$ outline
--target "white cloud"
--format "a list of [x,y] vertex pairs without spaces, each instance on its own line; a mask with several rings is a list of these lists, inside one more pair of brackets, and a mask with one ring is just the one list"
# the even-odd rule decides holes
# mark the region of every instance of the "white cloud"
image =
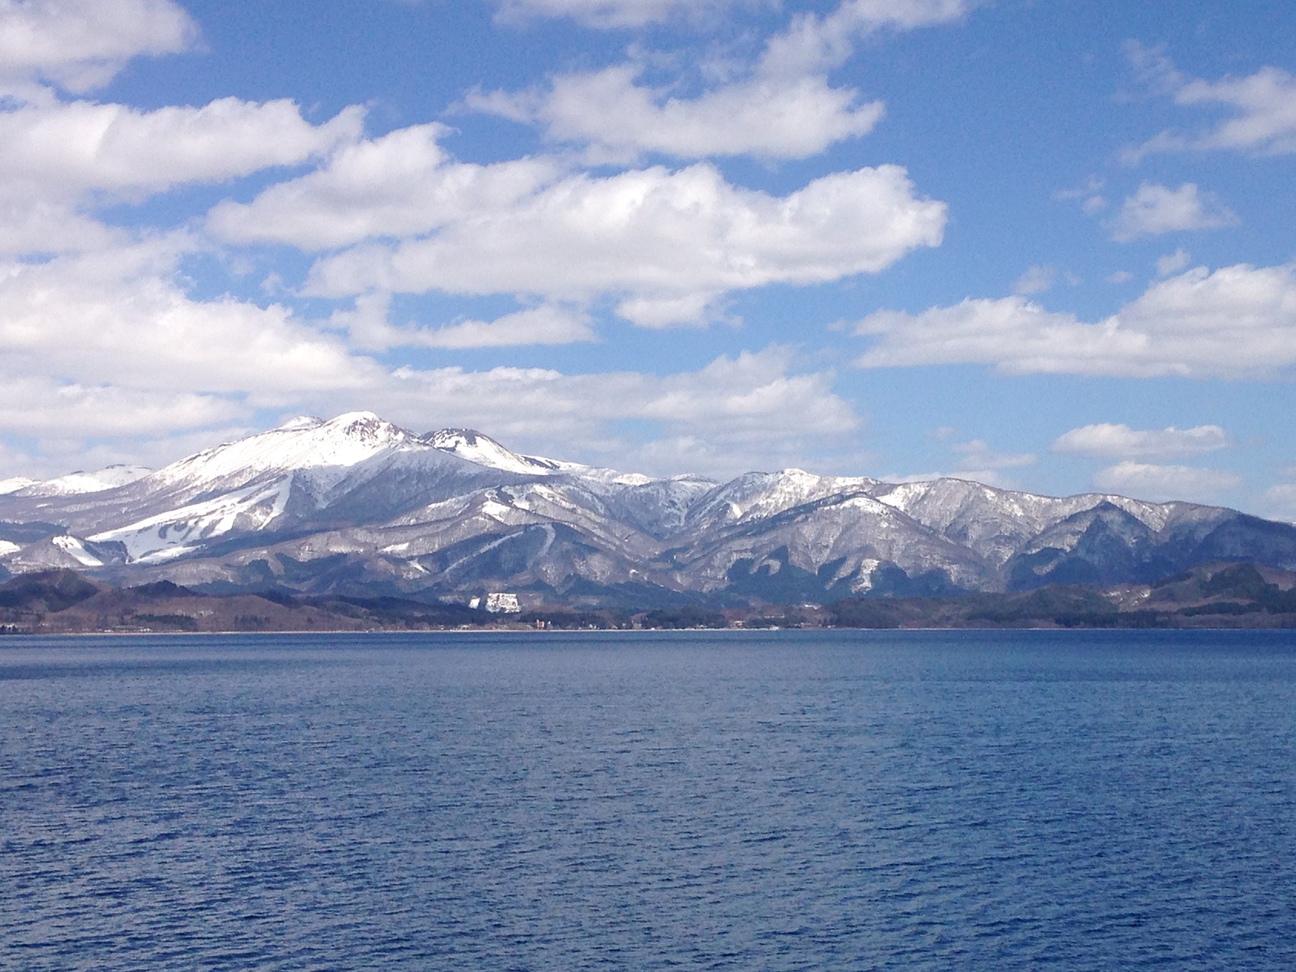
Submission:
[[[86,284],[76,297],[62,296],[38,314],[27,299],[40,281],[26,277],[0,282],[0,301],[19,310],[0,327],[0,429],[39,438],[43,454],[18,456],[10,473],[56,474],[87,463],[86,439],[99,439],[101,459],[158,465],[216,437],[215,429],[243,429],[254,408],[332,414],[364,406],[414,428],[477,426],[513,446],[575,459],[610,463],[643,462],[649,472],[682,473],[672,460],[698,459],[697,471],[726,476],[760,464],[803,465],[821,450],[841,452],[862,424],[849,405],[833,392],[831,372],[795,373],[790,351],[779,348],[717,359],[700,370],[662,375],[626,371],[568,375],[554,370],[500,367],[487,370],[384,368],[274,308],[261,309],[231,301],[196,302],[160,278],[103,280]],[[60,258],[42,280],[68,279],[96,269],[84,259]],[[32,356],[71,379],[27,377]]]
[[1015,294],[1024,295],[1030,295],[1047,292],[1052,289],[1056,282],[1057,276],[1056,268],[1048,266],[1032,266],[1015,283],[1013,289]]
[[1098,423],[1070,430],[1053,443],[1052,450],[1057,453],[1132,459],[1166,459],[1196,456],[1231,446],[1231,439],[1222,427],[1215,425],[1205,425],[1181,430],[1174,427],[1158,430],[1135,430],[1124,424]]
[[353,357],[339,340],[324,336],[294,319],[288,310],[275,304],[265,308],[229,298],[200,302],[189,297],[174,281],[184,242],[163,240],[131,247],[64,256],[41,264],[0,263],[0,349],[9,373],[53,373],[79,386],[95,387],[105,383],[154,391],[236,394],[256,393],[270,400],[305,390],[354,387],[377,371],[375,364]]
[[1112,235],[1115,240],[1125,242],[1141,236],[1188,230],[1212,229],[1235,225],[1239,222],[1237,215],[1221,202],[1214,194],[1201,191],[1194,183],[1185,183],[1177,189],[1145,182],[1136,193],[1125,200],[1112,225]]
[[271,166],[293,165],[321,155],[360,134],[362,111],[350,108],[322,125],[310,125],[291,101],[277,101],[258,104],[227,98],[196,108],[172,106],[145,113],[119,104],[43,101],[0,110],[0,254],[43,254],[96,250],[130,243],[129,233],[104,226],[89,214],[95,203],[140,199],[184,183],[217,182],[248,175]]
[[0,429],[41,438],[60,438],[71,434],[80,438],[123,437],[163,435],[178,429],[210,426],[246,417],[246,407],[231,399],[220,396],[178,391],[158,391],[117,386],[62,383],[50,378],[9,375],[0,384]]
[[1061,200],[1080,200],[1082,211],[1089,215],[1094,215],[1106,209],[1110,203],[1103,194],[1106,187],[1104,180],[1092,174],[1079,186],[1062,190],[1055,193],[1054,198]]
[[[589,160],[600,163],[628,161],[652,152],[683,158],[747,155],[770,159],[793,159],[813,156],[842,140],[867,134],[885,112],[881,101],[864,102],[856,89],[830,87],[826,74],[848,60],[860,38],[883,29],[908,30],[958,19],[971,7],[969,0],[845,0],[831,14],[798,13],[784,31],[770,38],[750,76],[690,98],[677,96],[669,89],[637,84],[642,68],[632,64],[557,76],[548,87],[514,94],[473,92],[467,99],[468,107],[527,123],[541,124],[550,141],[587,145]],[[645,0],[639,3],[566,0],[519,0],[505,7],[578,15],[605,25],[640,24],[665,17],[685,5],[666,0]],[[692,12],[719,6],[688,4]]]
[[109,82],[131,58],[140,55],[158,55],[189,50],[197,40],[197,27],[183,10],[170,0],[0,0],[0,90],[33,81],[51,81],[70,91],[82,92]]
[[840,66],[852,55],[856,44],[863,36],[883,30],[910,30],[954,21],[963,17],[974,4],[976,0],[844,0],[833,12],[825,16],[812,13],[797,13],[784,32],[770,40],[761,63],[761,72],[767,76],[797,77],[821,72]]
[[437,142],[448,130],[437,123],[399,129],[379,138],[341,146],[323,167],[302,177],[270,186],[247,205],[225,200],[210,211],[207,225],[216,235],[229,242],[283,242],[311,251],[350,245],[372,237],[406,237],[426,233],[446,224],[500,211],[528,198],[558,177],[560,170],[552,160],[529,158],[483,166],[453,161]]
[[275,166],[292,165],[323,154],[339,143],[359,136],[363,117],[361,109],[349,108],[322,125],[313,125],[303,119],[297,106],[289,100],[255,103],[225,97],[202,107],[166,107],[144,113],[123,105],[76,102],[53,105],[30,105],[0,113],[0,178],[11,184],[37,188],[41,196],[59,198],[94,190],[113,192],[161,191],[182,183],[221,181]]
[[1165,255],[1157,259],[1156,264],[1157,275],[1161,277],[1169,276],[1182,270],[1190,265],[1192,258],[1188,252],[1181,248],[1172,253]]
[[952,445],[951,450],[961,456],[958,465],[960,469],[977,471],[983,473],[988,470],[996,470],[1012,468],[1018,468],[1035,464],[1038,456],[1031,454],[1015,454],[1003,453],[993,450],[985,440],[978,439]]
[[596,335],[587,314],[553,306],[528,308],[504,315],[492,321],[464,320],[437,328],[410,325],[399,327],[390,324],[388,318],[389,296],[384,294],[367,294],[357,298],[355,310],[335,313],[330,320],[333,326],[347,328],[352,348],[379,351],[397,347],[456,348],[477,348],[534,345],[557,345],[596,340]]
[[126,234],[113,230],[94,219],[79,212],[73,201],[44,199],[18,183],[0,186],[0,256],[10,255],[52,253],[104,249],[116,242],[125,242]]
[[[84,450],[87,438],[118,460],[155,464],[169,441],[177,448],[218,428],[242,427],[256,408],[327,414],[367,407],[413,427],[475,426],[527,448],[572,458],[621,463],[629,456],[665,462],[677,443],[692,441],[709,466],[703,472],[728,473],[757,461],[795,464],[850,441],[861,423],[849,405],[833,392],[831,372],[795,373],[790,350],[779,348],[717,359],[698,371],[661,375],[628,371],[569,375],[545,369],[496,368],[488,370],[388,368],[277,305],[261,307],[231,298],[201,301],[187,294],[177,281],[183,241],[164,241],[62,257],[40,264],[0,263],[0,429],[39,438],[43,454],[17,457],[41,474],[67,471],[50,467],[54,457]],[[391,327],[399,341],[430,346],[466,346],[576,336],[585,323],[580,313],[541,306],[488,322],[462,322],[434,332]],[[380,320],[378,307],[363,308]]]
[[[497,368],[479,373],[455,368],[396,372],[395,379],[365,393],[369,407],[412,427],[464,425],[483,429],[515,449],[624,466],[627,457],[644,462],[643,471],[670,475],[691,470],[673,464],[686,455],[707,463],[690,471],[729,476],[762,465],[790,466],[808,463],[818,449],[839,451],[852,440],[862,423],[848,404],[833,392],[831,372],[792,373],[792,353],[779,347],[717,359],[700,370],[659,376],[633,371],[567,375],[544,369]],[[630,419],[657,427],[646,436],[622,431],[618,424]]]
[[1263,506],[1267,515],[1296,523],[1296,484],[1280,484],[1268,488],[1263,495]]
[[499,0],[499,19],[506,21],[517,21],[538,16],[567,17],[592,27],[605,28],[631,28],[681,17],[696,17],[707,14],[714,15],[734,5],[735,0]]
[[474,348],[528,345],[554,345],[590,341],[596,338],[586,315],[568,313],[558,308],[545,306],[514,312],[491,321],[469,320],[421,333],[419,344],[429,347],[454,348]]
[[856,90],[830,87],[822,76],[756,78],[715,89],[690,100],[670,96],[668,92],[635,84],[640,69],[628,64],[593,72],[557,76],[548,91],[511,95],[499,93],[470,95],[468,106],[516,120],[543,124],[550,141],[589,145],[589,155],[594,161],[631,160],[648,151],[683,158],[748,155],[772,159],[793,159],[814,156],[837,142],[868,133],[885,113],[881,102],[860,103]]
[[1161,501],[1180,500],[1199,502],[1213,502],[1243,485],[1243,478],[1231,472],[1175,465],[1162,465],[1124,461],[1096,473],[1093,483],[1101,491],[1133,496],[1140,499]]
[[992,448],[986,440],[978,439],[962,442],[950,441],[959,434],[959,429],[951,426],[935,429],[925,434],[936,441],[949,443],[949,449],[957,457],[954,470],[913,473],[886,473],[879,477],[883,482],[898,483],[928,482],[948,478],[975,482],[1002,488],[1017,488],[1017,483],[1002,471],[1034,465],[1039,460],[1036,455],[1028,453],[1017,454],[1000,452]]
[[1144,294],[1101,323],[1082,323],[1071,314],[1050,312],[1020,297],[966,300],[957,305],[933,308],[919,314],[885,311],[868,316],[856,326],[856,334],[875,336],[879,342],[856,362],[862,367],[973,363],[990,364],[1007,373],[1061,373],[1139,377],[1175,374],[1194,377],[1264,377],[1296,363],[1296,269],[1291,265],[1265,268],[1237,265],[1210,272],[1203,267],[1153,284]]
[[619,314],[645,326],[706,322],[726,293],[775,283],[814,284],[882,270],[916,247],[939,245],[947,212],[943,203],[917,199],[904,169],[894,166],[832,174],[782,198],[734,186],[709,165],[697,164],[677,172],[658,167],[603,177],[581,175],[565,178],[511,205],[478,211],[473,218],[449,224],[432,237],[403,242],[393,247],[370,244],[319,261],[312,270],[306,289],[319,296],[345,296],[376,290],[394,293],[438,290],[458,294],[522,293],[546,300],[585,302],[603,295],[620,295]]
[[1267,66],[1246,77],[1209,81],[1184,77],[1158,52],[1135,47],[1130,53],[1136,63],[1150,65],[1150,73],[1159,86],[1171,93],[1176,103],[1183,106],[1224,107],[1231,115],[1209,129],[1191,134],[1166,129],[1126,155],[1134,163],[1152,152],[1190,150],[1232,150],[1274,155],[1296,153],[1296,77],[1279,68]]

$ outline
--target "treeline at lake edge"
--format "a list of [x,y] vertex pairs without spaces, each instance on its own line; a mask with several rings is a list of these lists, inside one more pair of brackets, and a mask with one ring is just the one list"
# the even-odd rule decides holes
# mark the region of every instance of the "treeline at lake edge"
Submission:
[[119,589],[64,569],[18,575],[0,584],[0,632],[14,634],[117,632],[252,632],[486,629],[758,629],[781,628],[1296,628],[1296,573],[1247,563],[1205,564],[1151,584],[1105,587],[1093,585],[1052,585],[1021,593],[970,593],[940,596],[857,596],[825,604],[708,603],[704,600],[643,608],[562,605],[509,613],[493,612],[456,602],[410,596],[312,596],[273,590],[237,593],[207,593],[164,581]]

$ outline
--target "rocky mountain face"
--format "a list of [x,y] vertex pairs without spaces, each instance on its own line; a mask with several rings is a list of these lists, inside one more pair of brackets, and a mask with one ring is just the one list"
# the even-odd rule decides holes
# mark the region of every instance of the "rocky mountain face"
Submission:
[[956,480],[893,485],[866,478],[822,477],[798,470],[747,474],[725,484],[691,476],[660,479],[516,453],[471,429],[415,434],[363,412],[330,419],[300,418],[271,431],[201,452],[155,472],[123,467],[41,483],[9,481],[0,493],[0,567],[10,574],[66,567],[117,585],[169,582],[215,592],[278,590],[309,594],[385,594],[466,600],[493,591],[515,592],[524,604],[672,604],[701,598],[716,602],[821,602],[846,597],[1031,590],[1052,583],[1146,583],[1206,561],[1243,561],[1296,569],[1296,528],[1224,509],[1185,503],[1154,504],[1100,493],[1053,499]]

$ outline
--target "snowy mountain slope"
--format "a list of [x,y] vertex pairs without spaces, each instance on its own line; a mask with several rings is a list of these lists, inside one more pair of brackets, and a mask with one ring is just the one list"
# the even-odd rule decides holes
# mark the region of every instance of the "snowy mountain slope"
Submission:
[[942,570],[952,584],[972,589],[994,585],[995,571],[975,552],[953,543],[906,514],[863,493],[859,484],[851,483],[845,491],[781,509],[782,491],[765,501],[775,512],[769,516],[747,515],[725,529],[708,531],[693,545],[675,553],[692,585],[708,590],[732,580],[732,570],[740,561],[751,561],[745,568],[750,574],[764,570],[772,574],[788,566],[823,578],[825,587],[836,586],[856,593],[869,590],[873,585],[872,574],[881,565],[890,563],[913,575]]
[[688,523],[693,529],[714,528],[766,518],[811,501],[835,495],[865,494],[879,485],[877,481],[865,478],[821,477],[796,468],[773,473],[752,472],[717,486],[699,498],[689,512]]
[[57,497],[99,492],[128,484],[153,473],[148,467],[124,465],[118,464],[92,472],[79,471],[47,481],[23,480],[19,479],[6,482],[16,484],[14,489],[5,488],[5,484],[0,484],[0,493],[10,493],[28,497]]
[[553,475],[563,471],[563,466],[573,469],[583,468],[573,464],[566,464],[538,457],[524,456],[510,451],[491,438],[471,429],[445,429],[423,436],[421,440],[440,450],[485,467],[530,475]]
[[13,494],[32,486],[38,485],[40,481],[29,477],[19,476],[0,480],[0,496]]
[[1191,504],[1154,504],[1113,495],[1087,494],[1057,498],[1004,490],[965,480],[941,479],[933,481],[894,485],[880,484],[873,494],[877,499],[902,511],[951,540],[974,550],[994,563],[1002,565],[1034,537],[1077,513],[1107,503],[1123,509],[1155,532],[1164,529],[1179,507],[1187,507]]
[[724,484],[691,475],[661,479],[513,452],[482,433],[456,428],[418,435],[362,411],[328,420],[306,418],[195,454],[155,472],[120,471],[118,484],[84,491],[90,480],[64,477],[58,490],[22,487],[0,495],[0,566],[10,571],[67,566],[126,583],[157,579],[249,589],[427,591],[444,597],[508,588],[590,598],[614,588],[764,599],[822,600],[843,595],[1019,589],[1065,580],[1125,581],[1172,574],[1205,559],[1247,559],[1277,567],[1296,568],[1296,529],[1223,509],[1184,503],[1156,504],[1098,493],[1054,499],[957,480],[892,485],[863,477],[823,477],[799,470],[746,474]]
[[518,477],[463,460],[424,443],[416,436],[369,413],[350,413],[329,421],[301,418],[271,431],[206,450],[120,487],[87,495],[31,495],[29,490],[0,499],[0,518],[17,520],[48,519],[97,541],[123,543],[127,561],[153,562],[193,553],[232,534],[274,530],[298,530],[314,525],[384,520],[430,500]]

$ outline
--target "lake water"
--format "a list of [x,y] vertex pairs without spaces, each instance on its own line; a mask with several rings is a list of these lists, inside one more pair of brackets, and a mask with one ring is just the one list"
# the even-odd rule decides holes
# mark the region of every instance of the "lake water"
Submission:
[[488,634],[0,640],[0,968],[19,970],[873,970],[1285,970],[1296,968],[1296,633],[691,632],[618,634]]

